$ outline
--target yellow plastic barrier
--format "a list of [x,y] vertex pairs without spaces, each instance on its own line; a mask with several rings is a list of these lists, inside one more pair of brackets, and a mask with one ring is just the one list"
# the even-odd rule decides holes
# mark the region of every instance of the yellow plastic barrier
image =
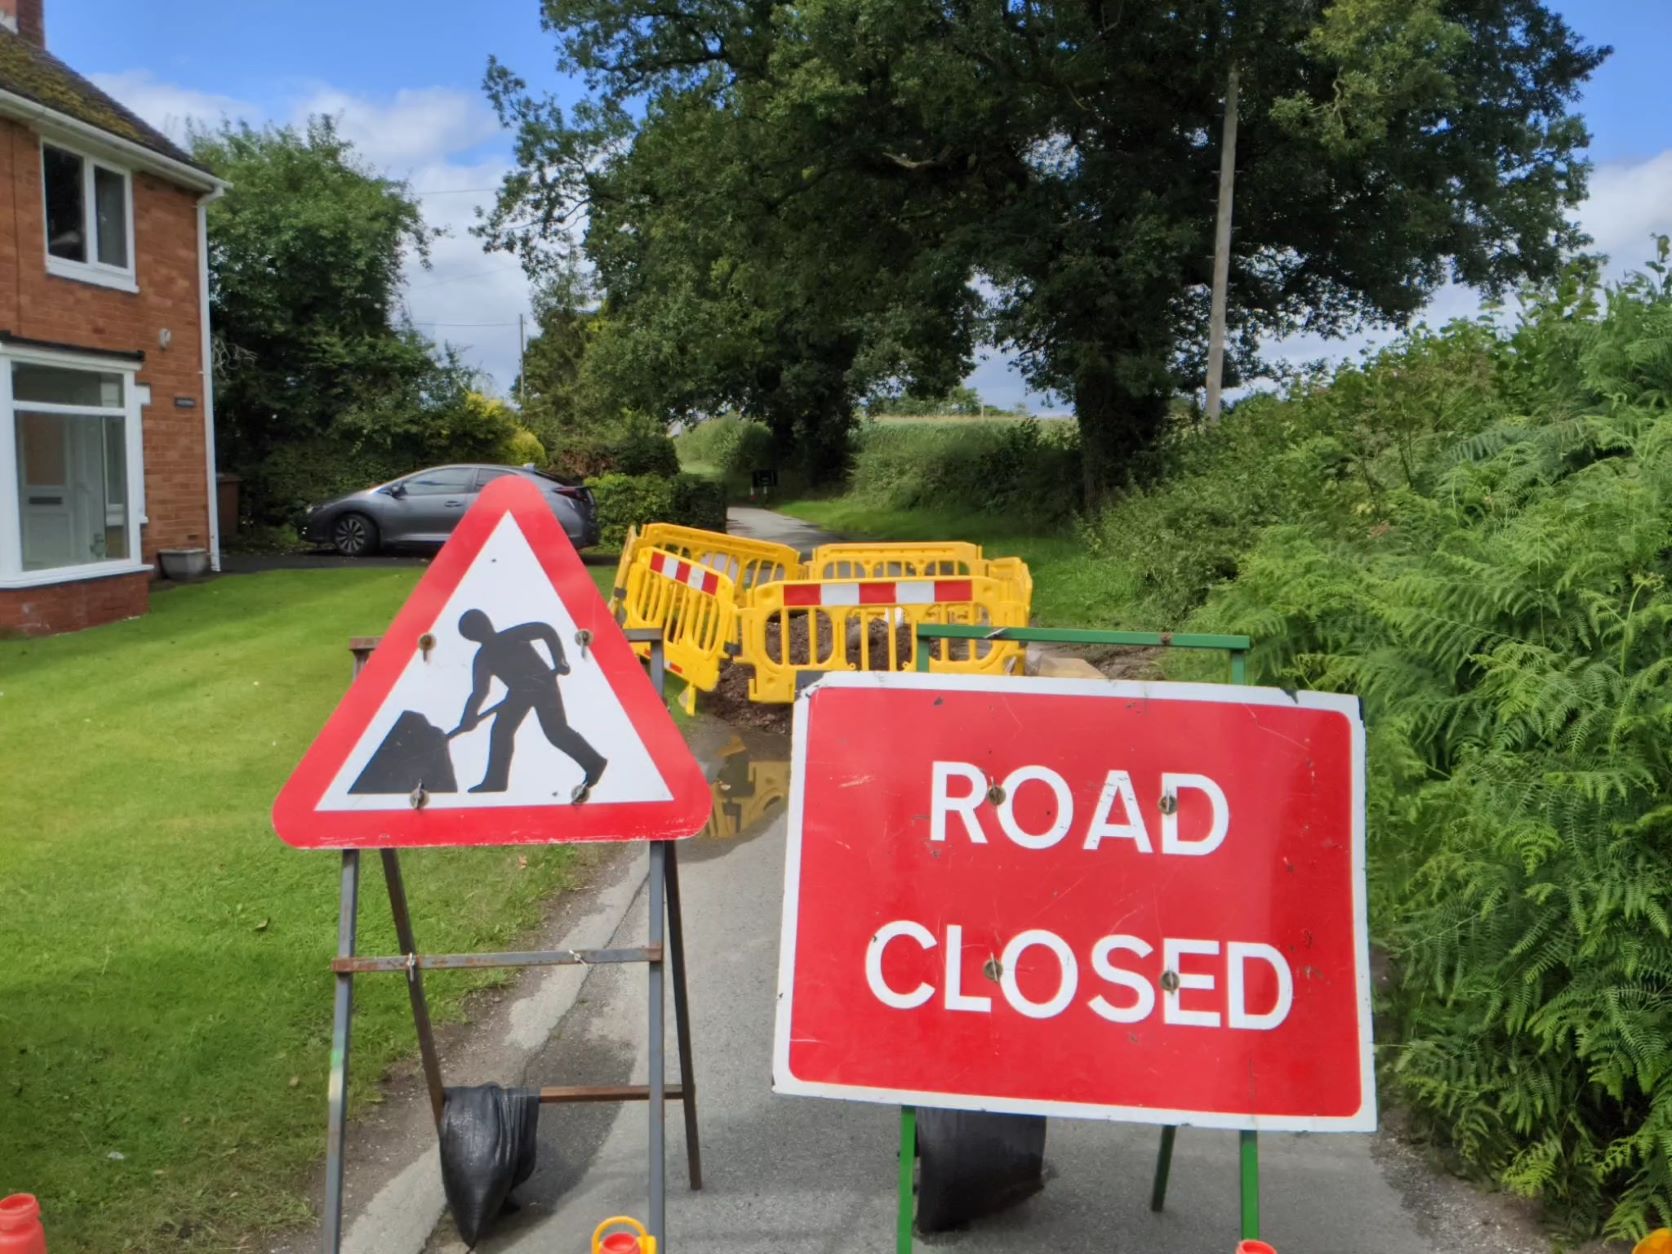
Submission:
[[[954,575],[946,577],[857,580],[805,580],[774,583],[758,587],[740,614],[742,662],[755,668],[749,691],[750,700],[767,703],[792,703],[799,688],[826,672],[911,669],[918,644],[914,627],[920,623],[1025,626],[1027,608],[1012,598],[1010,586],[984,575]],[[939,640],[932,645],[931,671],[978,673],[1020,672],[1025,652],[1020,644],[985,641]]]
[[727,575],[744,602],[753,589],[766,583],[805,577],[799,554],[790,546],[673,524],[651,522],[641,530],[638,543],[674,553],[695,564],[710,568]]
[[985,558],[981,546],[966,542],[903,542],[895,543],[841,543],[819,546],[808,560],[808,579],[865,579],[941,577],[967,574],[984,575],[1007,585],[1006,599],[1017,601],[1031,611],[1032,585],[1031,573],[1023,560],[1015,557]]
[[648,627],[662,631],[667,668],[688,682],[684,701],[687,712],[694,712],[697,689],[712,691],[718,682],[721,661],[737,632],[736,590],[731,579],[721,572],[691,562],[674,553],[641,545],[628,574],[623,606],[627,626]]
[[814,550],[807,564],[807,578],[815,580],[913,578],[986,574],[981,546],[965,542],[899,542],[895,543],[838,543],[822,545]]
[[735,736],[721,755],[721,765],[714,781],[714,808],[702,835],[714,839],[732,839],[751,829],[787,802],[789,787],[789,764],[786,758],[756,760],[742,739]]
[[627,594],[628,577],[641,543],[641,531],[637,526],[628,528],[618,561],[618,566],[610,599],[610,608],[620,622],[622,618],[622,610]]

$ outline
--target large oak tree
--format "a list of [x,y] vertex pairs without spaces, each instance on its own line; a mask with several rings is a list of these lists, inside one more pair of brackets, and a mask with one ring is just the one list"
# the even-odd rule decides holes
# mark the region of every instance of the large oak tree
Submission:
[[767,420],[826,465],[836,460],[857,399],[900,381],[942,392],[983,336],[1015,348],[1032,384],[1071,397],[1082,430],[1090,492],[1118,478],[1123,457],[1158,433],[1169,396],[1203,374],[1223,88],[1234,66],[1242,87],[1230,296],[1231,370],[1252,369],[1258,337],[1304,329],[1331,333],[1411,315],[1448,278],[1492,291],[1549,274],[1582,239],[1567,214],[1584,194],[1586,133],[1569,106],[1606,51],[1589,47],[1537,0],[947,0],[545,0],[561,68],[585,84],[585,99],[571,111],[532,96],[506,67],[490,67],[488,92],[519,138],[519,163],[482,228],[491,245],[516,250],[532,269],[558,265],[591,273],[609,318],[596,366],[634,405],[687,412],[734,404]]

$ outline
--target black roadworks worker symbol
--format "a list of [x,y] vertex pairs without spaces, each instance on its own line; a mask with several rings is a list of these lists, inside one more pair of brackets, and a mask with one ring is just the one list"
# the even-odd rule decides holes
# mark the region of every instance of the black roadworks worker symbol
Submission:
[[[459,723],[448,738],[473,730],[485,717],[493,717],[487,767],[482,781],[468,790],[471,794],[507,791],[517,731],[528,715],[534,713],[547,740],[583,768],[584,780],[574,791],[573,800],[583,800],[604,772],[608,762],[567,720],[557,678],[571,673],[563,646],[555,630],[548,623],[530,622],[496,631],[487,614],[475,608],[462,613],[457,628],[463,637],[479,645],[473,663],[473,685]],[[495,678],[506,688],[506,695],[485,714],[481,709]],[[535,646],[544,643],[551,659],[550,665]]]

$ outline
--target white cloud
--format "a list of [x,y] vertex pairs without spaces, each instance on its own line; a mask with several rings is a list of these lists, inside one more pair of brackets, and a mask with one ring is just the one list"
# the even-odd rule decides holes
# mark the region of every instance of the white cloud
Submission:
[[374,166],[402,176],[406,171],[481,147],[500,135],[497,119],[481,95],[448,88],[401,89],[388,101],[373,100],[324,86],[298,101],[293,114],[298,122],[313,114],[328,114],[338,119],[339,129]]
[[[530,289],[518,263],[506,253],[484,253],[480,241],[469,233],[477,206],[491,202],[493,189],[509,167],[502,159],[476,162],[451,161],[433,162],[412,172],[409,179],[421,198],[427,222],[448,232],[431,245],[431,267],[425,270],[414,261],[407,265],[406,307],[419,330],[433,339],[453,344],[469,362],[490,375],[501,392],[509,392],[519,367],[518,314],[531,315]],[[530,316],[527,331],[534,332]]]
[[[1641,162],[1597,166],[1592,175],[1588,196],[1577,212],[1578,222],[1593,239],[1591,250],[1606,255],[1605,278],[1618,281],[1653,257],[1653,235],[1672,234],[1672,148]],[[1394,340],[1398,331],[1382,329],[1333,340],[1314,335],[1298,335],[1271,342],[1264,349],[1270,359],[1297,365],[1319,359],[1336,363],[1348,361]],[[1448,283],[1414,321],[1439,328],[1454,319],[1476,316],[1482,309],[1482,298],[1474,290]],[[1513,315],[1513,300],[1505,308]]]
[[1598,166],[1591,176],[1590,194],[1579,214],[1580,223],[1594,239],[1594,249],[1609,256],[1608,274],[1616,278],[1640,267],[1653,256],[1652,235],[1672,233],[1672,148],[1642,162]]
[[456,346],[465,360],[490,377],[492,389],[508,392],[519,369],[517,316],[531,312],[528,285],[517,263],[505,254],[486,254],[470,231],[476,206],[491,203],[493,191],[509,168],[507,146],[492,111],[480,96],[448,88],[404,89],[387,98],[371,98],[320,85],[272,109],[163,82],[146,70],[92,76],[103,89],[178,142],[190,124],[213,126],[225,118],[302,124],[310,115],[330,114],[363,159],[381,174],[407,181],[420,199],[427,222],[447,232],[431,246],[431,267],[425,270],[414,257],[407,262],[405,306],[421,333]]
[[224,118],[257,118],[261,111],[248,103],[232,97],[203,92],[160,81],[148,70],[134,70],[125,72],[89,75],[94,83],[177,143],[183,143],[189,126],[214,127]]

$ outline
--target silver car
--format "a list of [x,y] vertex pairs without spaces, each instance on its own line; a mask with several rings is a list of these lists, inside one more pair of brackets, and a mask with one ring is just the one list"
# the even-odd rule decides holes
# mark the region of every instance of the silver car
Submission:
[[547,497],[554,514],[577,550],[595,545],[599,539],[596,504],[589,488],[569,484],[534,469],[485,464],[439,466],[309,508],[304,528],[306,540],[330,545],[346,557],[373,555],[380,547],[403,545],[438,545],[444,543],[487,482],[505,475],[517,475],[537,485]]

